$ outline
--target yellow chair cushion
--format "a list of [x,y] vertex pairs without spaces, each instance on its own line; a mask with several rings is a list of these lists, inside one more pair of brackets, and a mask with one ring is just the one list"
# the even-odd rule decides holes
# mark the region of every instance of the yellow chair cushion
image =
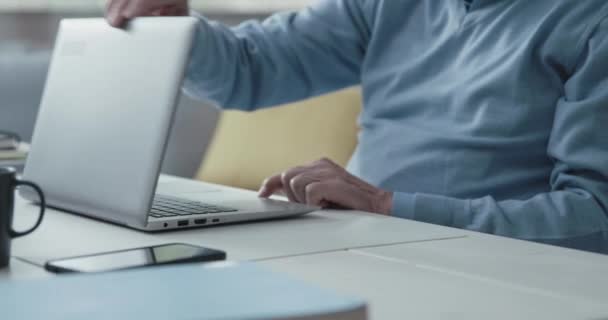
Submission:
[[266,109],[250,113],[235,111],[226,111],[222,113],[215,134],[197,175],[199,180],[249,189],[257,190],[264,179],[291,167],[304,164],[323,157],[328,157],[340,164],[345,165],[351,156],[356,145],[358,128],[356,120],[361,109],[361,96],[359,88],[352,88],[327,95],[275,108]]

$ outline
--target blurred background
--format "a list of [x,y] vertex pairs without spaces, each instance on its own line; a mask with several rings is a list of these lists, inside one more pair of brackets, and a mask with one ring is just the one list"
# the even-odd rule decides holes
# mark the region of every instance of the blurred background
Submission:
[[[63,18],[84,17],[102,17],[105,1],[99,0],[0,0],[0,130],[6,130],[18,133],[27,142],[31,138],[56,33],[59,21]],[[191,178],[197,170],[214,130],[219,112],[213,107],[185,97],[181,97],[167,153],[162,172]],[[309,4],[314,0],[192,0],[192,8],[204,14],[209,18],[233,25],[249,19],[262,19],[277,11],[296,10]]]

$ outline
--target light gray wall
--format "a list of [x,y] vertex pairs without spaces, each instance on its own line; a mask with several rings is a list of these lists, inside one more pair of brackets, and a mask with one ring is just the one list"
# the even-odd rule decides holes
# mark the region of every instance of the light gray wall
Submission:
[[[31,138],[47,71],[52,47],[59,20],[69,15],[36,13],[19,13],[9,14],[0,14],[0,129],[18,132],[27,142]],[[215,108],[184,96],[180,100],[163,167],[163,172],[192,178],[198,168],[209,141],[213,133],[219,113]],[[234,25],[242,20],[256,17],[229,15],[210,17]],[[88,16],[97,16],[96,12]]]
[[0,46],[0,129],[18,133],[24,140],[29,141],[30,139],[44,84],[49,58],[49,52],[45,50],[34,50],[26,49],[15,44],[9,46],[5,44]]

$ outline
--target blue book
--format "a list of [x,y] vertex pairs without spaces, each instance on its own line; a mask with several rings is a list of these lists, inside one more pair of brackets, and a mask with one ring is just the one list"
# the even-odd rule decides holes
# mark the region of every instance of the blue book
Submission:
[[80,319],[94,320],[99,319],[191,320],[202,319],[317,319],[366,320],[366,305],[361,300],[344,297],[257,266],[253,264],[218,263],[203,265],[199,264],[141,269],[108,273],[67,275],[38,280],[7,281],[0,283],[0,314],[2,319],[38,320],[51,319],[63,320]]

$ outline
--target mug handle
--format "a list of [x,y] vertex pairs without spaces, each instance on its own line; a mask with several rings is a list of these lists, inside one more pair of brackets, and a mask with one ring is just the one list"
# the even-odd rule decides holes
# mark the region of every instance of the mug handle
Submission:
[[32,182],[16,180],[13,188],[20,186],[27,186],[33,189],[38,193],[40,202],[40,211],[38,219],[36,223],[33,227],[28,230],[19,232],[11,228],[9,231],[10,236],[13,238],[24,236],[29,234],[32,232],[41,224],[43,217],[46,205],[45,197],[40,187]]

